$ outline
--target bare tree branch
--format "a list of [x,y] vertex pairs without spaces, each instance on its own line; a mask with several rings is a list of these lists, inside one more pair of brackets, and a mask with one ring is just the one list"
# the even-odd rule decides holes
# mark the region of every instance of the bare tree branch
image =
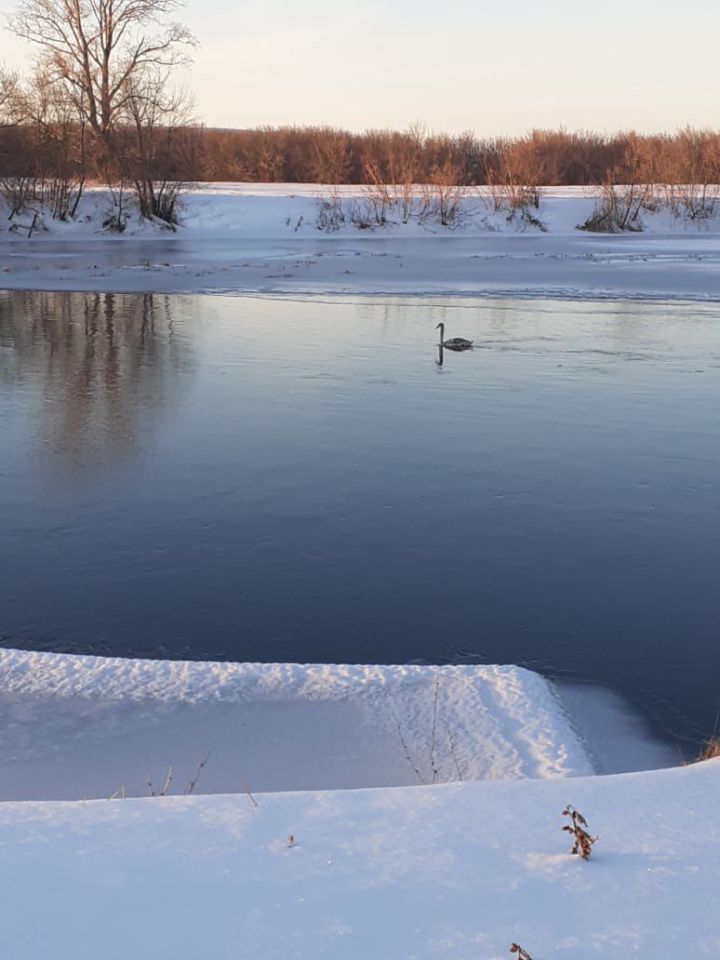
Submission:
[[87,122],[97,138],[106,142],[113,127],[124,120],[123,111],[128,101],[128,85],[142,81],[146,70],[169,69],[188,63],[197,40],[184,25],[168,20],[181,5],[180,0],[23,0],[15,14],[8,18],[8,27],[14,34],[38,47],[40,66],[53,81],[71,91],[75,102],[83,111]]

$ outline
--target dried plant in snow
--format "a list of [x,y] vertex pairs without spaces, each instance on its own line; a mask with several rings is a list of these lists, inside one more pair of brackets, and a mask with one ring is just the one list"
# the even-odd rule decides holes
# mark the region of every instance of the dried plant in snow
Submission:
[[720,706],[719,704],[712,733],[704,742],[700,752],[693,762],[700,762],[720,758]]
[[254,812],[260,807],[258,802],[252,793],[249,786],[245,783],[242,783],[242,788],[249,801]]
[[517,142],[512,149],[509,143],[498,144],[498,155],[486,171],[486,188],[480,192],[494,213],[504,213],[507,224],[514,224],[523,228],[531,226],[544,232],[548,229],[539,216],[541,197],[541,185],[545,180],[545,163],[532,138],[527,138]]
[[665,187],[666,202],[673,216],[677,219],[684,219],[692,221],[699,221],[711,219],[715,216],[720,206],[720,185],[705,182],[699,183],[693,183],[684,184],[670,184]]
[[165,797],[168,793],[173,780],[173,771],[172,767],[169,767],[163,787],[159,790],[155,788],[151,779],[148,779],[147,784],[149,792],[149,796],[154,797]]
[[506,222],[524,227],[530,226],[535,227],[543,232],[547,232],[547,227],[538,214],[541,196],[540,188],[536,186],[529,186],[508,180],[501,181],[491,180],[487,186],[479,190],[480,195],[494,214],[501,213],[505,215]]
[[[427,745],[427,756],[426,760],[416,758],[411,750],[403,731],[399,718],[396,723],[398,738],[405,760],[414,773],[418,783],[425,785],[435,784],[444,780],[462,782],[465,778],[458,754],[456,733],[448,724],[444,725],[447,738],[447,747],[443,750],[443,734],[440,713],[440,678],[436,677],[432,687],[431,721]],[[450,762],[454,768],[456,776],[444,775]]]
[[456,747],[455,735],[452,729],[448,726],[447,730],[448,740],[448,749],[454,765],[458,782],[463,782],[464,778],[458,757]]
[[378,164],[372,159],[366,157],[363,167],[363,172],[366,183],[364,191],[368,222],[380,225],[387,223],[388,215],[394,205],[394,200],[388,185],[384,180]]
[[590,217],[577,228],[591,232],[609,233],[630,232],[641,232],[643,228],[640,215],[643,210],[655,210],[656,206],[653,185],[640,183],[617,184],[615,176],[611,176],[601,187],[601,194]]
[[510,954],[517,954],[518,960],[532,960],[532,957],[530,955],[523,947],[516,943],[512,943],[510,947]]
[[[169,767],[162,788],[156,788],[151,779],[146,780],[149,796],[154,797],[164,797],[168,795],[174,779],[173,767]],[[187,796],[191,795],[194,791],[201,774],[208,762],[210,754],[206,754],[199,762],[195,773],[189,780],[182,793]],[[122,789],[124,794],[124,786]]]
[[464,209],[463,202],[469,189],[462,182],[462,171],[459,165],[448,159],[433,166],[428,176],[428,182],[422,185],[422,206],[418,217],[422,221],[433,221],[445,227],[452,228],[458,226],[463,220]]
[[706,740],[695,762],[700,762],[712,759],[720,758],[720,737],[714,736]]
[[323,197],[318,200],[318,209],[316,217],[316,228],[321,231],[329,233],[338,231],[345,222],[345,214],[340,197],[335,192],[329,197]]
[[194,777],[190,779],[187,786],[184,791],[185,795],[192,795],[199,778],[209,759],[209,754],[206,754],[200,761]]
[[588,824],[584,817],[573,806],[569,805],[562,811],[562,815],[570,818],[571,823],[563,826],[563,831],[570,833],[573,837],[573,846],[571,852],[572,855],[579,855],[585,860],[589,860],[592,852],[592,846],[597,841],[598,837],[592,837],[587,829]]

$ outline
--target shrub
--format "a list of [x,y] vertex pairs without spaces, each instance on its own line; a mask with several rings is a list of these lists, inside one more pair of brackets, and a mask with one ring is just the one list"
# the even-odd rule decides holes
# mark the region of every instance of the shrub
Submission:
[[318,202],[318,210],[316,218],[316,225],[317,229],[325,232],[337,232],[345,222],[345,215],[342,203],[339,197],[335,194],[327,198],[320,198]]
[[694,221],[700,221],[710,219],[716,215],[720,201],[720,186],[704,182],[695,182],[686,184],[670,184],[666,189],[666,198],[669,209],[674,217]]
[[656,210],[658,205],[652,185],[646,184],[636,184],[620,185],[610,180],[603,185],[601,195],[592,214],[578,229],[594,232],[608,233],[631,232],[641,232],[643,228],[640,218],[641,210]]
[[463,201],[467,192],[467,187],[462,184],[462,171],[458,164],[454,163],[450,160],[446,160],[442,165],[435,165],[429,174],[429,182],[423,186],[422,197],[422,211],[419,219],[435,221],[442,226],[452,228],[458,226],[463,218]]
[[488,205],[494,213],[503,213],[508,224],[517,224],[523,227],[532,226],[546,233],[547,227],[538,214],[540,205],[541,191],[539,186],[516,182],[510,176],[502,180],[493,179],[482,193]]

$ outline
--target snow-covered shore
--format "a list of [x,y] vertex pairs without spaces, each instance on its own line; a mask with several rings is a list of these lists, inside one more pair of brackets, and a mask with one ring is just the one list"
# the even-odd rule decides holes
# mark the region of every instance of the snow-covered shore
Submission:
[[[24,232],[0,231],[0,288],[19,289],[168,292],[282,293],[300,295],[339,293],[572,297],[720,300],[720,218],[695,223],[674,219],[667,210],[643,214],[643,233],[600,235],[577,230],[595,208],[596,192],[586,188],[545,188],[538,214],[547,231],[507,221],[504,213],[492,213],[485,200],[475,195],[466,199],[464,220],[453,230],[430,223],[389,223],[381,228],[361,230],[347,222],[331,234],[316,229],[318,202],[333,189],[315,185],[207,184],[186,193],[181,228],[175,233],[133,220],[120,237],[102,229],[110,202],[101,189],[87,191],[75,223],[46,222],[47,230],[27,239]],[[362,188],[339,188],[344,203],[363,202]]]
[[[0,910],[5,955],[22,960],[46,957],[119,960],[138,957],[288,960],[368,960],[499,960],[510,957],[509,943],[518,941],[535,960],[626,960],[634,956],[665,960],[718,957],[720,948],[720,825],[717,815],[720,760],[661,772],[568,780],[470,783],[360,791],[52,803],[0,804],[3,891]],[[572,856],[561,812],[569,802],[581,810],[598,840],[589,863]]]

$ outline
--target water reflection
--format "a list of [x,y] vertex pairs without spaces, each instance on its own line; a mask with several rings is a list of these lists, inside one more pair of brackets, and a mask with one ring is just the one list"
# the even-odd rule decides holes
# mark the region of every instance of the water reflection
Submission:
[[0,295],[0,383],[38,386],[34,415],[34,432],[42,452],[77,469],[124,459],[136,449],[140,432],[148,429],[161,411],[171,405],[179,385],[179,375],[193,368],[193,352],[186,330],[177,331],[173,313],[178,301],[161,295],[127,296],[108,294],[36,293],[13,292]]

